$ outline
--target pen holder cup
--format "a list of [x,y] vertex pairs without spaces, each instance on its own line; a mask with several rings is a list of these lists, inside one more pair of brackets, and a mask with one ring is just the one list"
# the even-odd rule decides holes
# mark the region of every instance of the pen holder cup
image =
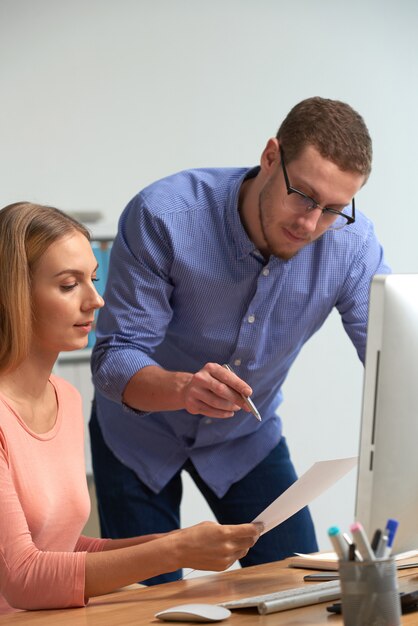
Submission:
[[401,611],[396,564],[393,558],[370,561],[339,561],[339,571],[341,587],[343,621],[345,626],[401,626]]

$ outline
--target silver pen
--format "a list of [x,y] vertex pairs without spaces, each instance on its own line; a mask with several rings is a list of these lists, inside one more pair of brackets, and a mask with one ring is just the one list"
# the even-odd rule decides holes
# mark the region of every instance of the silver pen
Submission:
[[[257,420],[261,422],[262,420],[261,416],[251,398],[244,395],[245,394],[240,394],[241,396],[246,402],[251,411],[256,418]],[[223,367],[230,371],[234,373],[232,368],[227,364],[224,364]]]

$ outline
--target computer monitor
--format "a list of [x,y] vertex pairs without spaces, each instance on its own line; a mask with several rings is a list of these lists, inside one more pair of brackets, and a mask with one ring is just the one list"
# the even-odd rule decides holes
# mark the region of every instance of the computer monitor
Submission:
[[375,275],[371,285],[364,382],[355,516],[363,525],[370,538],[376,528],[384,528],[387,518],[396,518],[399,524],[393,547],[393,553],[418,548],[418,274]]

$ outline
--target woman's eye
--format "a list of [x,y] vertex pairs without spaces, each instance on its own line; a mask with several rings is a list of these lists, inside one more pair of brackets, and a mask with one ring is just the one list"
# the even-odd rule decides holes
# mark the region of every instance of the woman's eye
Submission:
[[76,287],[78,283],[73,283],[75,284],[67,285],[61,285],[61,289],[64,291],[70,291],[72,290]]
[[92,279],[93,280],[91,281],[95,283],[100,281],[100,279],[96,277],[93,277]]

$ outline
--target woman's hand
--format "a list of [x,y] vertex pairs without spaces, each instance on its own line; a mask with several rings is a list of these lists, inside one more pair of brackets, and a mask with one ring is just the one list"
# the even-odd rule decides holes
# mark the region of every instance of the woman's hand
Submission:
[[258,539],[262,530],[262,525],[251,523],[236,525],[223,525],[213,522],[203,522],[194,526],[182,530],[171,536],[179,568],[184,567],[202,570],[219,571],[226,569],[237,560],[243,558]]

